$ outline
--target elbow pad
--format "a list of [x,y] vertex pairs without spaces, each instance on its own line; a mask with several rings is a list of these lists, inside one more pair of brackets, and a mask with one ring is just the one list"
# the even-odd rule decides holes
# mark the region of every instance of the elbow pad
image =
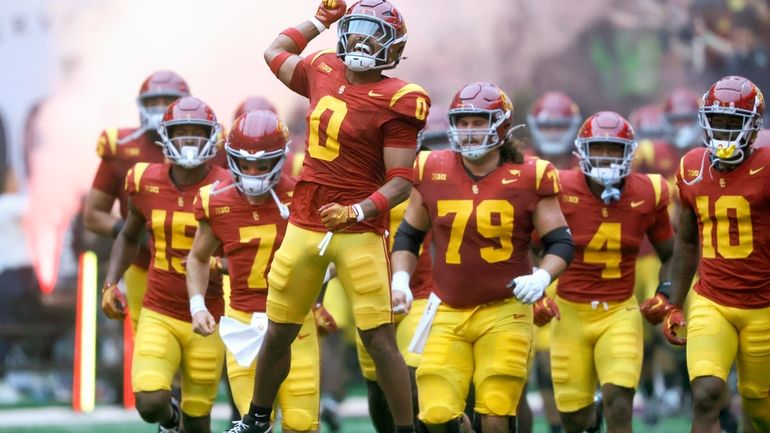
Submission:
[[397,251],[406,250],[412,252],[415,256],[419,256],[419,251],[427,232],[418,229],[412,226],[404,219],[401,222],[396,233],[392,250],[393,252]]
[[574,242],[570,230],[566,225],[553,230],[540,239],[544,249],[544,254],[552,254],[562,258],[569,266],[574,257]]

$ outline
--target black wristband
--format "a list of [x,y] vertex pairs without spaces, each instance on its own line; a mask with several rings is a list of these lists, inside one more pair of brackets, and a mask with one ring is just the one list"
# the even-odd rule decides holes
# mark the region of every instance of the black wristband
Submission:
[[670,299],[671,295],[671,282],[667,281],[662,281],[664,282],[660,282],[656,290],[656,294],[661,294],[667,298],[668,299]]
[[115,239],[117,238],[122,229],[125,224],[125,220],[120,219],[116,221],[116,223],[112,226],[111,231],[111,236]]

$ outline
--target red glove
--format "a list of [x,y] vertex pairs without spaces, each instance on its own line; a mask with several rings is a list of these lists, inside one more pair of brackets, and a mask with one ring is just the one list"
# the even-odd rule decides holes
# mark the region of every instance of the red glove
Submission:
[[124,319],[127,311],[127,301],[124,295],[116,284],[112,283],[106,283],[102,289],[102,297],[101,308],[107,317],[114,320]]
[[341,18],[346,13],[347,6],[344,0],[322,0],[314,17],[319,20],[326,28],[330,28],[330,26]]
[[313,308],[313,313],[315,320],[317,329],[320,336],[324,336],[338,331],[338,327],[336,322],[332,315],[325,308],[322,304],[318,303]]
[[353,206],[345,206],[335,203],[330,203],[320,207],[318,210],[323,224],[332,232],[340,230],[356,222],[357,218],[356,212],[353,208]]
[[535,325],[539,326],[543,326],[550,322],[553,317],[560,321],[560,312],[556,303],[546,295],[545,295],[535,302],[533,307],[534,321]]
[[681,338],[677,336],[677,331],[685,327],[686,323],[683,311],[681,307],[670,303],[667,309],[667,314],[665,318],[665,322],[663,328],[664,334],[667,340],[672,344],[682,346],[686,344],[686,338]]
[[666,316],[670,304],[667,297],[661,293],[657,293],[652,297],[644,301],[640,306],[640,310],[645,319],[651,324],[654,325],[661,323]]

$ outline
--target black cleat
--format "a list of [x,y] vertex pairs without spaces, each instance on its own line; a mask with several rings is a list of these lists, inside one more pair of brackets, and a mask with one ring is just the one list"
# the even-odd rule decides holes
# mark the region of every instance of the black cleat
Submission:
[[273,432],[272,426],[270,422],[260,422],[254,421],[250,423],[244,418],[242,420],[233,422],[233,427],[222,433],[269,433]]
[[176,398],[172,397],[170,403],[172,408],[175,424],[173,427],[164,427],[160,425],[158,427],[158,433],[181,433],[181,419],[182,419],[178,401]]

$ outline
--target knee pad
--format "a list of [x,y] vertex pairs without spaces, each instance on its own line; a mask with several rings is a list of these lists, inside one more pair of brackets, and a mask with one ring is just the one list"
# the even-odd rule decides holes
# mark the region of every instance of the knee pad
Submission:
[[270,270],[268,273],[268,284],[270,289],[275,290],[283,290],[288,282],[289,276],[291,269],[291,258],[286,254],[285,254],[279,249],[275,254],[270,266]]
[[306,411],[302,410],[294,410],[283,411],[282,425],[284,430],[303,431],[307,431],[314,427],[313,422],[316,418]]

